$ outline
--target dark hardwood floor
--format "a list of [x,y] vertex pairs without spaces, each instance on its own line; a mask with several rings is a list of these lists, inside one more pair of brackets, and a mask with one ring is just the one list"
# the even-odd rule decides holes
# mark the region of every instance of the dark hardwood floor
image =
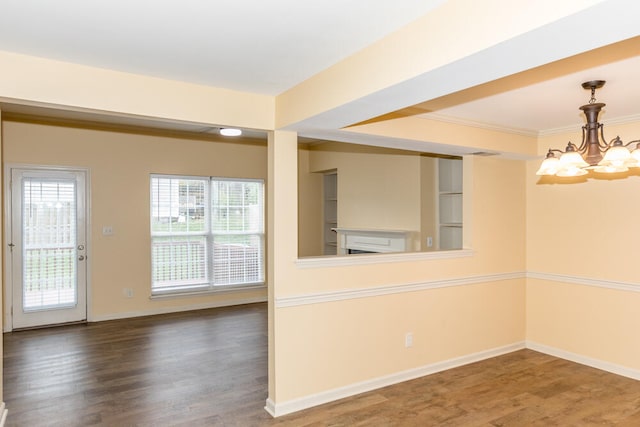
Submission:
[[640,426],[640,382],[528,350],[524,350],[374,391],[272,420],[263,408],[267,394],[267,369],[266,304],[244,306],[10,333],[4,335],[4,397],[9,413],[8,426],[325,426],[584,426],[599,425]]

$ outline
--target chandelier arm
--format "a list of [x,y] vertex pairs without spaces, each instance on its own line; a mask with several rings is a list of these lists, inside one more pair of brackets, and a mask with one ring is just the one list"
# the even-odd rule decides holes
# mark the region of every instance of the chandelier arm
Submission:
[[634,140],[627,143],[623,144],[624,147],[627,147],[631,145],[632,144],[636,143],[640,143],[640,139],[636,140]]
[[606,139],[604,135],[604,128],[603,124],[599,124],[601,138],[602,142],[598,141],[598,145],[603,149],[608,149],[613,141],[613,140],[608,144],[606,143]]
[[586,126],[583,126],[582,129],[582,139],[581,143],[579,147],[574,144],[572,145],[575,147],[578,152],[582,153],[586,151],[587,144],[586,137]]

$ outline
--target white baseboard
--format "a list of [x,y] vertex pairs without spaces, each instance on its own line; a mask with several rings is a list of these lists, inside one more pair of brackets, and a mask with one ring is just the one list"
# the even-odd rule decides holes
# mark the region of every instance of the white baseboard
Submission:
[[273,417],[276,417],[276,413],[275,404],[269,397],[266,401],[266,405],[264,409]]
[[2,427],[5,425],[7,416],[8,415],[8,411],[6,408],[5,402],[1,402],[0,405],[0,427]]
[[87,321],[94,322],[123,319],[146,316],[182,312],[203,309],[214,308],[238,305],[267,302],[267,296],[262,297],[244,298],[240,298],[232,300],[205,302],[207,303],[204,303],[173,307],[166,307],[150,310],[116,313],[93,316]]
[[271,399],[267,399],[265,409],[272,416],[277,417],[355,395],[428,375],[505,354],[525,348],[525,341],[487,350],[412,369],[382,377],[372,379],[312,395],[275,404]]
[[640,380],[640,370],[634,369],[578,354],[530,341],[526,341],[526,348],[556,357],[574,362],[633,379]]
[[276,404],[271,399],[267,399],[265,409],[272,417],[277,417],[362,393],[439,372],[487,359],[526,348],[556,357],[640,381],[640,370],[634,369],[570,352],[530,341],[526,341],[484,351],[440,362],[382,377],[377,378],[308,396]]

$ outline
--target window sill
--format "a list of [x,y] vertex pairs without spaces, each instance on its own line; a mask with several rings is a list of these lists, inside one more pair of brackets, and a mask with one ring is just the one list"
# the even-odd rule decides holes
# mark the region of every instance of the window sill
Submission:
[[204,289],[194,289],[196,288],[180,290],[158,291],[151,294],[150,299],[155,300],[174,298],[189,297],[211,295],[216,295],[232,293],[236,293],[252,291],[265,289],[267,288],[265,283],[255,283],[257,284],[245,285],[227,285],[229,286],[208,287]]

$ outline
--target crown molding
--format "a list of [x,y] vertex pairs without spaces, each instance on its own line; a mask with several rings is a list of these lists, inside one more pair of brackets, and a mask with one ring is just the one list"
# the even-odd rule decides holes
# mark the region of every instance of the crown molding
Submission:
[[[527,129],[513,128],[466,119],[434,113],[426,113],[422,115],[414,116],[420,119],[428,120],[432,120],[460,125],[501,132],[536,138],[580,131],[582,124],[578,124],[537,131]],[[609,119],[607,120],[606,124],[612,126],[622,125],[640,122],[640,114],[635,114]]]
[[434,113],[426,113],[415,117],[425,120],[432,120],[454,124],[501,132],[519,135],[529,137],[538,137],[539,132],[526,129],[514,128],[476,121],[468,119],[461,118]]
[[[575,125],[556,128],[539,131],[538,134],[539,137],[543,137],[572,132],[576,132],[576,135],[580,135],[580,130],[583,124],[577,124]],[[632,115],[624,116],[607,120],[606,125],[616,126],[639,122],[640,120],[640,114],[636,114]]]

